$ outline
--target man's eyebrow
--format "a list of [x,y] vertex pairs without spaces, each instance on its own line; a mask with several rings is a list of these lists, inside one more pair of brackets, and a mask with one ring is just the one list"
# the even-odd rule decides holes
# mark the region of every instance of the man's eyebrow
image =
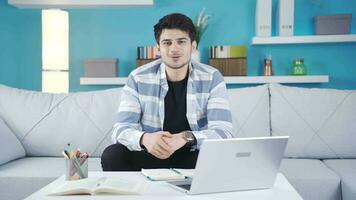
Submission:
[[180,40],[188,40],[188,38],[184,37],[180,38],[174,39],[165,39],[161,40],[161,42],[166,41]]
[[161,40],[161,42],[168,41],[172,41],[172,39],[165,39]]
[[188,38],[184,37],[182,38],[178,38],[175,40],[188,40]]

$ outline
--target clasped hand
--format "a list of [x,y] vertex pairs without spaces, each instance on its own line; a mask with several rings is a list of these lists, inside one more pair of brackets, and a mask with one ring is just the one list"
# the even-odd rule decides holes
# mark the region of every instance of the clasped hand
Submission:
[[183,139],[182,134],[184,133],[172,134],[171,133],[164,131],[158,131],[160,132],[150,133],[146,133],[144,134],[142,139],[142,143],[146,148],[149,153],[160,159],[166,159],[170,157],[174,152],[184,146],[186,143],[185,139]]

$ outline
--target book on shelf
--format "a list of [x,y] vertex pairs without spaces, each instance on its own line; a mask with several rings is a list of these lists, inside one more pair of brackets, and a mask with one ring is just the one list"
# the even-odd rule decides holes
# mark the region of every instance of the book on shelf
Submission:
[[209,57],[213,59],[214,58],[245,58],[246,56],[246,47],[241,45],[235,45],[229,46],[226,45],[222,46],[210,46],[209,49]]
[[155,59],[160,58],[160,54],[156,46],[140,46],[142,47],[137,47],[137,59]]
[[150,180],[155,181],[166,181],[179,180],[183,180],[188,178],[192,178],[194,175],[194,169],[187,169],[167,168],[159,168],[157,169],[143,169],[142,168],[141,173]]
[[52,196],[71,195],[95,195],[100,194],[121,195],[135,195],[139,194],[143,191],[145,187],[145,182],[141,181],[123,180],[125,179],[110,177],[111,178],[101,177],[99,178],[88,178],[72,181],[65,181],[47,194]]

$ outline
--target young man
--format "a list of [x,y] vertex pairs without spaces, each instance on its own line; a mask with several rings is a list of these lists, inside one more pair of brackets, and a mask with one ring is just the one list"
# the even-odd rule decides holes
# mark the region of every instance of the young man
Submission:
[[191,53],[196,49],[195,30],[192,20],[183,14],[175,13],[163,17],[154,27],[154,31],[158,49],[161,55],[161,59],[142,66],[135,70],[129,75],[127,83],[123,89],[118,114],[118,122],[114,125],[113,138],[115,144],[111,145],[104,150],[101,160],[103,171],[138,171],[142,168],[195,168],[199,147],[203,140],[217,138],[231,138],[232,128],[231,116],[226,88],[223,78],[219,71],[207,65],[191,61]]

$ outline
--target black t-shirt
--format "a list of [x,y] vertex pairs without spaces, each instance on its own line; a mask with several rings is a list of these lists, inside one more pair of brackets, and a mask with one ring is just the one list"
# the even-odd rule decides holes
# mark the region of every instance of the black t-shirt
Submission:
[[169,88],[165,98],[165,116],[163,128],[164,131],[168,131],[173,134],[188,130],[191,130],[189,123],[186,116],[186,111],[187,87],[188,75],[186,78],[180,81],[172,82],[173,81],[168,81]]

